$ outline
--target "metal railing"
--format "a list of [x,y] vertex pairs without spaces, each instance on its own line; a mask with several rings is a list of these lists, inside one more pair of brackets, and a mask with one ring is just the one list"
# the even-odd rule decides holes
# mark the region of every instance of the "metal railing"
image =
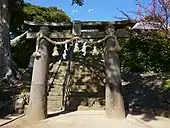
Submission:
[[70,96],[71,89],[70,84],[71,86],[70,81],[71,71],[72,63],[71,63],[73,58],[73,54],[75,45],[76,42],[74,40],[73,46],[71,48],[70,53],[71,51],[68,63],[66,72],[64,81],[63,86],[63,90],[62,105],[65,106],[66,106],[66,103],[68,99],[69,94]]

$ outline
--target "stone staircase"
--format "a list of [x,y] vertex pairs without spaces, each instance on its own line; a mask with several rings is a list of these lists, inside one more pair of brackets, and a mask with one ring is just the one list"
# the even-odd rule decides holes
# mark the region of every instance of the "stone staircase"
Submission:
[[57,76],[56,76],[52,86],[48,94],[47,106],[47,110],[50,111],[58,111],[63,109],[62,102],[63,93],[62,95],[63,90],[63,86],[64,78],[66,70],[66,66],[61,65],[57,74]]
[[[53,86],[50,90],[49,92],[47,106],[49,111],[54,111],[61,110],[65,108],[65,110],[90,110],[94,110],[98,109],[99,110],[104,109],[104,86],[101,86],[100,80],[94,77],[91,72],[90,72],[82,66],[74,64],[74,68],[71,69],[74,71],[76,71],[72,75],[73,82],[70,86],[66,88],[65,97],[66,102],[65,106],[62,106],[63,94],[63,88],[62,84],[63,84],[67,66],[67,64],[62,64],[54,81]],[[66,94],[68,90],[69,94]]]

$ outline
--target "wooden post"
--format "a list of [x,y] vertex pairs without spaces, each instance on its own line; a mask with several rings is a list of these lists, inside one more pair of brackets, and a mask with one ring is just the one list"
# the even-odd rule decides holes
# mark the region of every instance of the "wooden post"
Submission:
[[[41,53],[41,57],[37,58],[35,58],[34,62],[32,79],[30,95],[30,100],[28,109],[27,114],[27,120],[30,122],[36,122],[46,118],[47,116],[47,83],[48,65],[48,46],[49,42],[48,42],[44,39],[40,39],[39,46],[39,52]],[[40,30],[41,33],[46,36],[48,35],[48,27],[41,27]],[[37,44],[38,46],[38,41]]]
[[[105,63],[106,82],[105,92],[106,104],[106,113],[107,117],[115,119],[120,119],[125,118],[125,114],[124,105],[123,99],[119,88],[121,84],[120,68],[119,65],[119,57],[117,53],[115,52],[117,48],[116,48],[118,43],[115,41],[117,40],[112,37],[111,37],[106,40]],[[111,27],[106,28],[106,35],[115,34],[115,31],[114,26],[109,26]]]

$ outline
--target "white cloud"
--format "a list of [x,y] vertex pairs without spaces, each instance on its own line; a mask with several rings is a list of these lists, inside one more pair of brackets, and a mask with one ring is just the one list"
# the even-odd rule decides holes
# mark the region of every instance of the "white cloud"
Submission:
[[91,12],[95,10],[94,9],[90,9],[87,11]]
[[73,10],[72,13],[74,14],[78,12],[78,10]]

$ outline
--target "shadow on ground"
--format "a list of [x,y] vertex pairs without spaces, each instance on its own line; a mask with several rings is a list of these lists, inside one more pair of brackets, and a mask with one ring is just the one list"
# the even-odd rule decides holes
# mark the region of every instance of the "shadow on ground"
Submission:
[[144,114],[143,119],[143,120],[148,121],[157,119],[154,117],[156,116],[161,116],[169,118],[170,116],[170,90],[167,90],[163,89],[163,82],[164,77],[163,75],[155,74],[148,74],[142,75],[139,73],[132,73],[130,74],[122,75],[123,81],[125,81],[127,82],[122,88],[124,99],[125,105],[127,109],[132,115],[137,115]]
[[57,116],[64,114],[71,113],[75,111],[70,111],[64,110],[60,112],[55,112],[50,114],[49,113],[47,118],[51,118]]

